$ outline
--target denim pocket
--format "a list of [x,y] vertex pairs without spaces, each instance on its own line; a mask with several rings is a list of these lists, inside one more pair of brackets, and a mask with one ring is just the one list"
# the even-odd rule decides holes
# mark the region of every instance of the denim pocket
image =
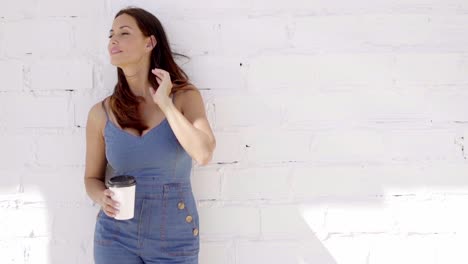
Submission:
[[105,246],[112,245],[116,241],[119,230],[118,226],[116,224],[116,220],[108,216],[104,213],[102,209],[101,209],[96,216],[96,220],[94,236],[94,242],[99,245]]
[[175,183],[173,184],[166,184],[164,187],[163,194],[161,220],[161,240],[162,250],[172,256],[186,256],[199,254],[199,219],[195,201],[190,187],[182,184]]

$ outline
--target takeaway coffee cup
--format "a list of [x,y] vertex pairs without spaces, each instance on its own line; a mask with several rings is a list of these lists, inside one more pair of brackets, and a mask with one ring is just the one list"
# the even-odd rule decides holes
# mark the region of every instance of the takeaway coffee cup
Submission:
[[111,198],[119,203],[120,203],[119,211],[114,218],[118,220],[126,220],[134,218],[135,197],[136,181],[133,176],[125,175],[121,175],[110,178],[107,183],[108,188],[113,192],[114,192],[114,196]]

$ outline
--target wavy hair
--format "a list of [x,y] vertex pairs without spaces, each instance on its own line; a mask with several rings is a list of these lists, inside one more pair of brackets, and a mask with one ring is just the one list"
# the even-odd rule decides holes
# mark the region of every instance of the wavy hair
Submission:
[[[187,58],[187,56],[172,51],[167,37],[163,27],[158,18],[151,13],[141,8],[135,7],[128,7],[121,10],[115,15],[114,19],[123,14],[126,14],[133,17],[144,36],[148,37],[152,35],[156,38],[157,43],[151,52],[150,59],[150,66],[148,70],[148,81],[156,90],[159,85],[150,69],[159,68],[163,69],[169,73],[173,86],[171,95],[180,90],[186,90],[197,89],[189,81],[189,77],[176,63],[173,56],[181,56]],[[130,89],[122,68],[117,67],[118,82],[115,86],[113,93],[110,97],[110,107],[115,116],[117,121],[122,128],[133,128],[142,131],[148,129],[147,125],[143,124],[138,110],[140,102],[144,101],[143,97],[135,95]]]

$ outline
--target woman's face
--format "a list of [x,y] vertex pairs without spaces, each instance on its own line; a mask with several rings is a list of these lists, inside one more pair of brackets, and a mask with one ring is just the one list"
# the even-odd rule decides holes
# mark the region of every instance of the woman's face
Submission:
[[137,64],[143,61],[143,60],[147,55],[148,57],[151,50],[151,43],[149,37],[145,37],[138,27],[134,18],[126,14],[123,14],[114,19],[109,35],[108,51],[110,56],[111,64],[118,67],[122,67],[131,64]]

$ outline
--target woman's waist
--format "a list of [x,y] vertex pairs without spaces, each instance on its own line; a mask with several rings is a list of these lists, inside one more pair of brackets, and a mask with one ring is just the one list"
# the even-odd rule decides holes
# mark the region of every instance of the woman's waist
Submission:
[[135,197],[138,199],[157,199],[170,198],[178,195],[178,193],[191,193],[192,191],[191,182],[189,177],[179,178],[175,178],[155,176],[150,176],[132,175],[135,179]]

